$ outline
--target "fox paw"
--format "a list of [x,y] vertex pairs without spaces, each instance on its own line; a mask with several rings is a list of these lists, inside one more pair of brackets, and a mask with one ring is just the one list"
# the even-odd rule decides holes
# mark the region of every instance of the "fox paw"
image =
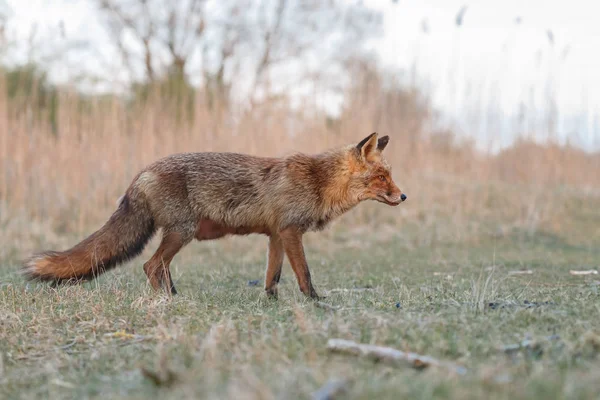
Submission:
[[267,296],[267,298],[274,300],[277,300],[278,298],[278,291],[276,287],[272,287],[274,288],[266,289],[265,288],[265,292]]

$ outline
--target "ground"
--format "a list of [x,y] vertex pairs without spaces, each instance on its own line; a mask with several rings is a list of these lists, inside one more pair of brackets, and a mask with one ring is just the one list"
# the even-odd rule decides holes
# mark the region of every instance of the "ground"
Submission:
[[[577,203],[559,225],[515,226],[498,230],[488,227],[452,232],[453,218],[431,223],[410,215],[399,224],[355,224],[361,212],[352,213],[326,232],[307,235],[306,248],[315,286],[331,309],[320,307],[300,294],[291,270],[286,260],[278,302],[267,299],[262,291],[266,239],[259,237],[230,238],[210,243],[192,243],[174,262],[172,270],[179,294],[172,299],[153,293],[146,283],[141,266],[153,250],[93,282],[78,286],[51,288],[43,284],[25,283],[17,273],[17,257],[6,261],[0,273],[0,398],[228,398],[271,399],[308,398],[330,380],[346,378],[349,399],[445,398],[538,399],[597,399],[600,392],[600,275],[572,276],[568,271],[598,269],[600,262],[597,204]],[[402,365],[390,365],[350,355],[332,354],[325,348],[329,338],[341,338],[414,352],[462,365],[468,370],[463,376],[438,368],[418,370]],[[528,340],[535,342],[532,346],[507,352],[504,347]]]

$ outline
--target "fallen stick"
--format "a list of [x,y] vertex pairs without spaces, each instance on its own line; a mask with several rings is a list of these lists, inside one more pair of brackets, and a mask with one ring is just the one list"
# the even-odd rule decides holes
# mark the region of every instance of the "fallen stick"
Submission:
[[511,275],[529,275],[533,274],[533,271],[531,270],[515,270],[507,272],[509,273],[507,274]]
[[409,352],[405,352],[392,348],[373,345],[362,344],[347,340],[341,339],[328,339],[327,347],[330,351],[351,354],[370,358],[375,360],[382,361],[392,364],[398,364],[402,363],[411,367],[419,369],[427,368],[431,366],[436,367],[442,367],[462,375],[466,373],[466,368],[460,366],[452,363],[448,363],[440,361],[432,357]]
[[328,294],[333,293],[340,293],[357,292],[372,291],[375,289],[367,287],[363,287],[365,288],[336,288],[332,289],[327,292]]
[[77,344],[77,342],[76,340],[72,340],[71,342],[67,344],[62,346],[58,346],[57,348],[63,350],[70,349],[68,348],[72,347]]
[[312,400],[332,400],[347,393],[349,389],[349,385],[350,381],[346,379],[340,380],[331,380],[329,381],[312,395]]
[[599,271],[595,270],[570,270],[570,274],[573,275],[597,275]]

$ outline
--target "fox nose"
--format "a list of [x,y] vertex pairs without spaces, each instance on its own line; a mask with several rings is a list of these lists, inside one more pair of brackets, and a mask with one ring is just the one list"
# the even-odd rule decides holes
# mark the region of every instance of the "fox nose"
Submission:
[[401,201],[405,201],[407,198],[408,197],[404,194],[401,194]]

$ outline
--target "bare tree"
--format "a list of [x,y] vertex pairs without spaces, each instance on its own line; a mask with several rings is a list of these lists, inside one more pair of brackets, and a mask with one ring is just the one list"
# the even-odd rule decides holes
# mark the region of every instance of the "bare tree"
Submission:
[[278,91],[272,84],[270,74],[288,70],[293,70],[284,81],[284,86],[278,92],[284,91],[289,87],[308,80],[313,81],[339,82],[340,72],[345,69],[348,60],[358,57],[362,52],[362,45],[379,32],[380,24],[379,14],[362,6],[359,1],[355,4],[346,1],[296,0],[271,0],[263,3],[263,7],[259,7],[257,17],[249,22],[253,33],[249,39],[248,45],[257,56],[257,61],[254,72],[253,89],[251,93],[255,95],[260,92],[276,96]]
[[[269,74],[279,67],[314,65],[316,60],[322,64],[341,66],[347,54],[356,55],[362,44],[377,32],[377,14],[358,3],[350,5],[347,1],[297,0],[174,0],[167,2],[160,0],[94,0],[101,13],[111,41],[134,80],[144,80],[150,83],[163,78],[167,74],[176,74],[187,82],[200,78],[208,91],[217,92],[227,98],[233,85],[246,86],[247,93],[270,93],[272,89]],[[299,79],[302,74],[295,74]]]
[[188,0],[168,2],[152,0],[97,0],[100,10],[103,14],[112,41],[118,50],[124,64],[129,70],[132,76],[135,76],[135,63],[140,61],[143,66],[146,80],[153,83],[157,78],[157,74],[167,68],[184,75],[187,62],[193,54],[193,48],[204,33],[205,23],[203,7],[207,0]]

